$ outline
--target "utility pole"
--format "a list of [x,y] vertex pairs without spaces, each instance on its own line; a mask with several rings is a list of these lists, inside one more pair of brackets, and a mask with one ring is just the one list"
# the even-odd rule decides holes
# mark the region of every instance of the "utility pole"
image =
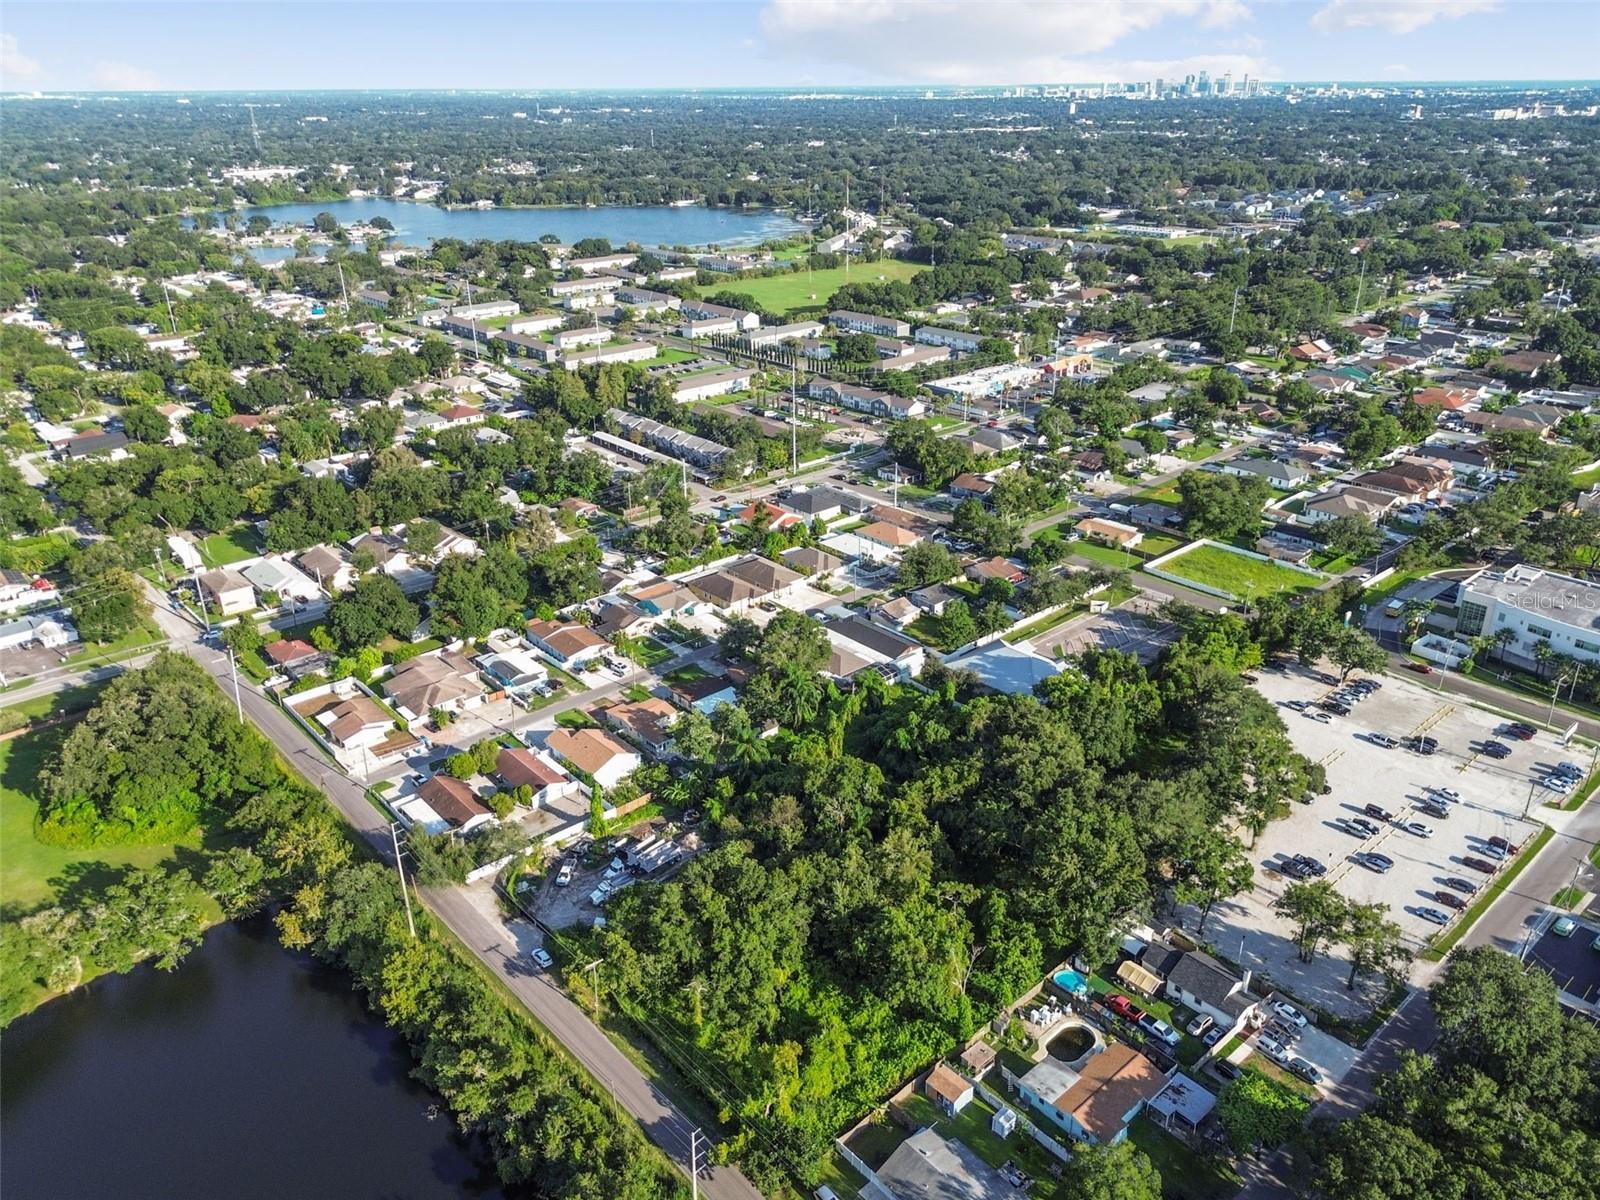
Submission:
[[177,328],[172,304],[166,282],[163,278],[162,283],[162,288],[171,327],[170,333],[177,334]]
[[590,972],[595,1004],[595,1013],[597,1020],[601,1014],[601,997],[598,982],[598,966],[605,961],[601,958],[590,962],[582,969]]
[[403,867],[403,860],[398,835],[398,822],[391,822],[390,826],[400,887],[405,904],[409,932],[412,938],[416,939],[416,933],[412,908]]
[[796,473],[798,468],[797,447],[798,413],[797,380],[797,369],[791,362],[791,474]]
[[1240,292],[1240,287],[1236,286],[1233,296],[1232,305],[1230,313],[1229,334],[1234,332],[1236,316]]
[[242,726],[244,722],[242,710],[242,700],[238,678],[236,655],[231,645],[228,649],[228,656],[232,678],[232,682],[235,701],[237,718]]
[[698,1143],[702,1135],[701,1130],[697,1128],[692,1131],[690,1139],[692,1200],[698,1200]]
[[1361,303],[1364,290],[1365,256],[1364,250],[1360,257],[1360,272],[1358,278],[1358,292],[1356,300],[1355,312],[1358,317],[1362,311]]
[[341,293],[347,316],[348,316],[350,303],[344,275],[342,269],[342,264],[337,264],[338,275],[341,286]]

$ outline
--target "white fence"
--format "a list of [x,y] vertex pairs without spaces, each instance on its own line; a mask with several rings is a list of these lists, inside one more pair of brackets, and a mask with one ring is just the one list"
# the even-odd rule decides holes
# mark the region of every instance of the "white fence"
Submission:
[[835,1146],[846,1162],[861,1174],[866,1183],[862,1195],[870,1196],[875,1200],[898,1200],[895,1196],[878,1178],[873,1170],[840,1139],[836,1139]]
[[1005,1099],[981,1081],[973,1081],[975,1089],[982,1098],[998,1111],[1002,1107],[1011,1109],[1016,1115],[1019,1129],[1026,1131],[1036,1142],[1053,1155],[1064,1162],[1071,1162],[1072,1154],[1055,1139],[1038,1128],[1025,1113],[1023,1109],[1016,1101]]

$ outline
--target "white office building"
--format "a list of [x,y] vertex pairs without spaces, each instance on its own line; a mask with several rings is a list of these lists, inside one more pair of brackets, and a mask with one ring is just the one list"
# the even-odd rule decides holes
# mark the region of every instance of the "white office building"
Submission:
[[1589,662],[1600,662],[1600,584],[1520,564],[1503,570],[1482,570],[1460,584],[1457,633],[1460,638],[1497,637],[1502,629],[1511,631],[1504,648],[1506,656],[1530,666],[1537,666],[1536,647],[1547,640],[1556,653]]

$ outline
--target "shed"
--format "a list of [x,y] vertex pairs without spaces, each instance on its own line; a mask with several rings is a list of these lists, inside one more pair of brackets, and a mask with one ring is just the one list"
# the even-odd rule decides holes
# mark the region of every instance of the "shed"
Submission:
[[1132,990],[1142,995],[1153,996],[1159,994],[1163,983],[1162,978],[1131,959],[1123,962],[1119,967],[1116,973],[1117,978]]
[[1017,1123],[1017,1116],[1014,1110],[1006,1106],[1001,1106],[992,1114],[990,1122],[992,1132],[1002,1138],[1007,1138],[1015,1130]]

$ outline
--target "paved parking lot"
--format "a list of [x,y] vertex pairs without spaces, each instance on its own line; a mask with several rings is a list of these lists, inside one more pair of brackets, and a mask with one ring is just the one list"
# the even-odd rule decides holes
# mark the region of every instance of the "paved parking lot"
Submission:
[[1034,650],[1052,657],[1059,650],[1062,655],[1075,655],[1091,649],[1113,649],[1132,654],[1146,664],[1153,662],[1163,649],[1178,637],[1176,627],[1153,613],[1139,608],[1142,596],[1130,600],[1127,607],[1089,616],[1041,634],[1030,640]]
[[1559,989],[1593,1005],[1600,1006],[1600,950],[1595,949],[1596,938],[1600,936],[1600,923],[1580,922],[1574,932],[1563,938],[1555,935],[1548,923],[1540,939],[1531,947],[1526,959],[1527,964],[1543,971],[1551,976]]
[[[1532,785],[1536,767],[1571,757],[1543,732],[1531,743],[1500,736],[1514,752],[1499,763],[1475,751],[1474,746],[1497,735],[1503,720],[1406,679],[1385,676],[1381,690],[1355,706],[1352,714],[1321,724],[1286,706],[1289,701],[1316,700],[1332,690],[1311,671],[1292,666],[1287,673],[1260,672],[1258,689],[1279,708],[1295,746],[1312,761],[1324,764],[1331,792],[1271,823],[1251,852],[1257,865],[1256,888],[1214,911],[1206,936],[1224,953],[1269,976],[1309,1002],[1333,1012],[1358,1014],[1371,998],[1346,988],[1348,961],[1341,946],[1310,964],[1300,963],[1292,943],[1293,927],[1270,909],[1292,879],[1280,871],[1287,858],[1300,853],[1320,860],[1340,893],[1358,903],[1384,903],[1416,951],[1440,928],[1417,914],[1420,907],[1446,908],[1432,896],[1451,875],[1482,885],[1490,878],[1462,865],[1463,856],[1483,857],[1488,838],[1499,836],[1521,844],[1537,832],[1537,823],[1522,819],[1525,808],[1537,808],[1550,794]],[[1367,804],[1377,804],[1403,820],[1420,820],[1435,831],[1426,839],[1382,821],[1378,835],[1365,839],[1341,828],[1341,821],[1362,815]],[[1385,749],[1366,739],[1373,731],[1401,738],[1421,732],[1438,740],[1438,751],[1428,758],[1403,748]],[[1462,797],[1443,820],[1415,810],[1427,786],[1451,788]],[[1393,859],[1394,867],[1382,875],[1354,863],[1353,854],[1373,850]]]

